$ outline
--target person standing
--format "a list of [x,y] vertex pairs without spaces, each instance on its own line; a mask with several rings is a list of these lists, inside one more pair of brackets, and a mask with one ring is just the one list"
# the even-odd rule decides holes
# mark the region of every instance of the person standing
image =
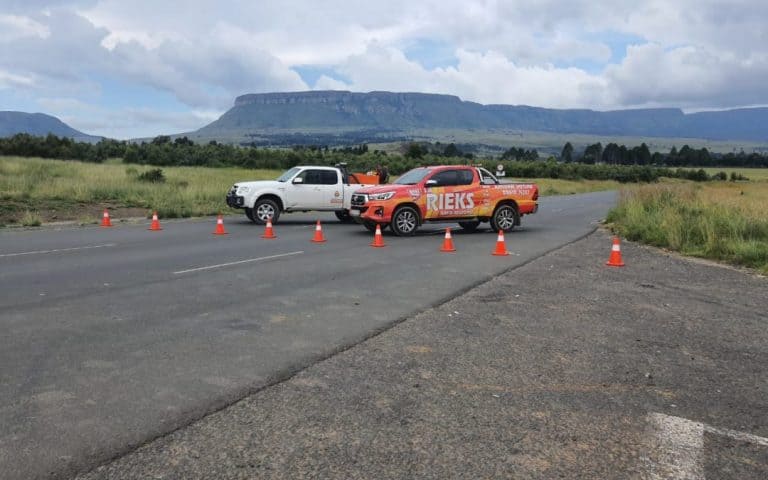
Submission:
[[384,184],[388,182],[389,174],[388,176],[388,171],[386,165],[378,164],[376,170],[377,174],[379,178],[379,184]]

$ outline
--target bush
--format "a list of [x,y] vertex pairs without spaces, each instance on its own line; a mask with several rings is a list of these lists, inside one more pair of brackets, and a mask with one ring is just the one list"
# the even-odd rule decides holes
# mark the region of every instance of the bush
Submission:
[[151,169],[147,171],[140,174],[137,178],[139,181],[151,183],[165,183],[166,179],[162,170],[158,168],[156,169]]

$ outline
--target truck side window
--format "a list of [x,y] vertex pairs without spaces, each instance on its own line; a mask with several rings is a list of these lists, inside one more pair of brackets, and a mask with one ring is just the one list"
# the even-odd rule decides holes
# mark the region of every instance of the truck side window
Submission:
[[338,182],[338,172],[331,170],[319,170],[321,180],[320,184],[327,185],[336,185]]
[[317,170],[311,170],[310,169],[303,171],[300,175],[304,180],[304,185],[315,185],[322,184],[321,179],[321,171]]
[[436,186],[452,186],[457,184],[457,170],[444,170],[433,175],[430,179],[434,180],[437,182]]
[[474,174],[472,170],[465,169],[463,170],[457,170],[457,180],[456,185],[471,185],[474,179]]

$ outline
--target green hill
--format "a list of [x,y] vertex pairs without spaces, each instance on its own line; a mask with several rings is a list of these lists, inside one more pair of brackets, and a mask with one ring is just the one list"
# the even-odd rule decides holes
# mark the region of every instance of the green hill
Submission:
[[35,136],[44,136],[51,134],[61,137],[66,137],[77,141],[88,142],[98,142],[102,137],[91,136],[77,130],[69,126],[57,118],[52,116],[40,113],[30,113],[11,111],[0,111],[0,137],[9,137],[20,133],[24,133]]

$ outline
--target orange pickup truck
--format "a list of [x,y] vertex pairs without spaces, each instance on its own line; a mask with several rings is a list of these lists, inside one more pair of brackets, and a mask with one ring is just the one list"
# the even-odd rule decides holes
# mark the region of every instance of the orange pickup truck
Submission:
[[538,186],[530,183],[518,183],[502,184],[486,169],[473,166],[432,166],[415,168],[402,175],[392,184],[369,187],[358,190],[352,195],[350,213],[354,219],[370,230],[375,230],[377,223],[383,227],[391,226],[393,232],[399,236],[412,236],[419,226],[426,222],[458,222],[463,229],[473,231],[483,222],[489,222],[494,231],[502,230],[506,233],[519,224],[522,216],[535,213],[538,208]]

